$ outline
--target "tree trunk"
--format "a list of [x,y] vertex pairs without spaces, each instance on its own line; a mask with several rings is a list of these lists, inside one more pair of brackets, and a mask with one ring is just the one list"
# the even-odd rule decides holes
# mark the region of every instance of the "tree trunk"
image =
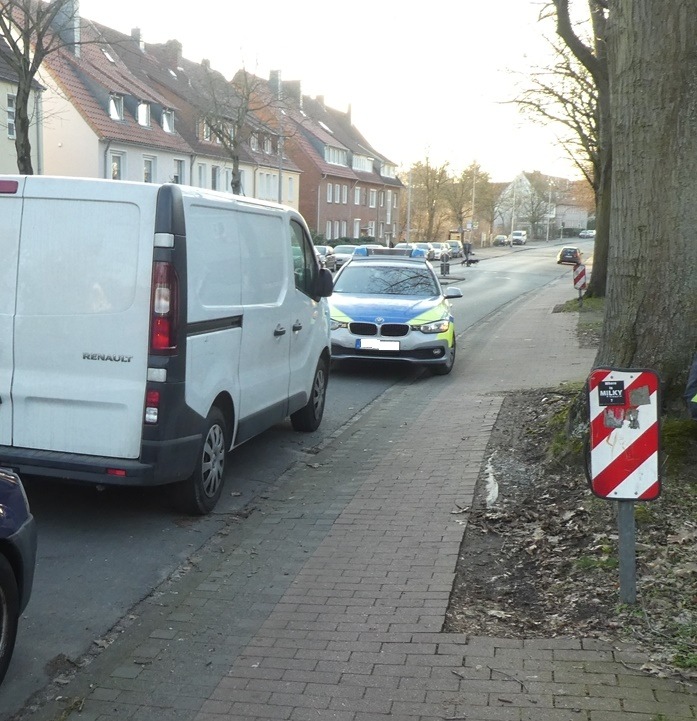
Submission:
[[29,102],[31,80],[18,84],[15,105],[15,144],[18,172],[23,175],[33,175],[33,170],[31,154],[30,131]]
[[670,4],[652,0],[614,0],[610,5],[608,42],[613,131],[611,238],[608,261],[608,289],[604,327],[596,364],[628,368],[649,368],[658,371],[669,400],[682,393],[697,339],[697,135],[694,128],[697,115],[697,55],[694,51],[697,23],[693,0],[674,0]]

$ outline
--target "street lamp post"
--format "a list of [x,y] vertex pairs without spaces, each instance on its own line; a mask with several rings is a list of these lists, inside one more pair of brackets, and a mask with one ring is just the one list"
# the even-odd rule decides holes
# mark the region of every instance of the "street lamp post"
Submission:
[[546,234],[546,241],[549,242],[549,238],[550,224],[552,215],[551,210],[551,201],[552,187],[552,183],[550,180],[549,184],[548,205],[547,221]]

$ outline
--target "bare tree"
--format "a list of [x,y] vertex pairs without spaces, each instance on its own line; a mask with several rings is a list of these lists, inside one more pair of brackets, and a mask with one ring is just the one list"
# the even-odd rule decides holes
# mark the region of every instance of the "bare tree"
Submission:
[[[592,37],[590,45],[583,42],[577,33],[571,20],[568,0],[553,0],[557,33],[583,68],[587,70],[595,87],[596,117],[597,136],[594,143],[596,156],[595,160],[589,157],[593,170],[592,185],[596,194],[596,232],[593,259],[593,272],[586,295],[603,297],[606,293],[607,277],[608,247],[610,238],[610,217],[612,178],[612,142],[610,92],[606,38],[607,32],[607,0],[588,0]],[[579,94],[588,93],[590,89],[585,78],[580,74],[576,77],[583,82],[577,88]],[[583,106],[589,109],[587,100]],[[585,142],[579,137],[582,146]]]
[[611,102],[613,145],[613,197],[605,322],[596,363],[604,365],[653,368],[660,373],[668,399],[682,395],[688,368],[697,345],[697,244],[694,239],[697,221],[697,135],[694,131],[694,119],[697,115],[697,86],[695,78],[694,39],[697,35],[697,16],[692,0],[678,0],[658,6],[651,0],[612,0],[608,20],[608,53],[610,82],[613,89]]
[[420,237],[427,241],[433,240],[440,231],[444,218],[444,197],[445,189],[450,181],[447,162],[437,168],[431,165],[430,161],[427,157],[424,162],[418,162],[411,168],[412,200],[412,225],[416,227]]
[[46,3],[35,0],[0,0],[0,33],[8,45],[0,45],[0,55],[18,77],[15,104],[15,147],[19,174],[33,175],[29,134],[31,122],[29,107],[33,83],[46,56],[68,46],[79,45],[80,29],[75,0],[52,0]]

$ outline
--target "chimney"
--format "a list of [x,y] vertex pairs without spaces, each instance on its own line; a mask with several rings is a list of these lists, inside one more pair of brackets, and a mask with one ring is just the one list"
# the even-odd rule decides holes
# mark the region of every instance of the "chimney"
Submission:
[[300,109],[302,109],[302,98],[300,81],[285,81],[282,83],[284,91],[284,96],[287,102],[294,105]]
[[206,70],[210,70],[210,60],[205,58],[201,60],[201,66]]
[[181,66],[182,54],[182,45],[178,40],[172,39],[174,40],[168,40],[165,44],[165,57],[168,67],[175,69]]
[[347,117],[350,126],[351,124],[352,126],[352,107],[350,103],[348,104]]
[[139,28],[133,28],[131,31],[131,36],[134,41],[138,44],[140,50],[144,52],[145,44],[142,38],[141,29]]
[[80,27],[79,0],[65,0],[58,11],[53,22],[53,26],[58,33],[65,46],[70,49],[76,57],[80,57],[80,42],[81,38]]
[[281,98],[282,94],[281,75],[281,70],[271,70],[269,76],[269,84],[271,92],[275,94],[277,98]]

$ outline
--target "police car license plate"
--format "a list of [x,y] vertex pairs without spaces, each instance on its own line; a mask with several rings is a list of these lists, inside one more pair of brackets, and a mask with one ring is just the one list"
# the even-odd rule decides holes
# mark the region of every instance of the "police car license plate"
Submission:
[[380,350],[387,351],[400,351],[400,345],[399,341],[385,340],[372,338],[356,339],[356,348],[359,349]]

